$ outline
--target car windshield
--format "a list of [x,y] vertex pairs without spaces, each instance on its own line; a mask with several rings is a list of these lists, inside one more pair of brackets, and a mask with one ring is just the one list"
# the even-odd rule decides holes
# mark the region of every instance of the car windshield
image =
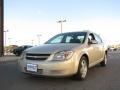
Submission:
[[80,44],[84,43],[86,35],[86,32],[70,32],[72,33],[67,33],[59,34],[55,36],[46,42],[45,44],[53,44],[66,43],[80,43]]

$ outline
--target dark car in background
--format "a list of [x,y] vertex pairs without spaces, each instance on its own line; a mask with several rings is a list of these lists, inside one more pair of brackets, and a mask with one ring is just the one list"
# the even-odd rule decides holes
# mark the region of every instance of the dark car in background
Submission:
[[24,50],[29,48],[33,46],[30,45],[24,45],[20,46],[16,48],[13,50],[13,54],[17,55],[15,56],[20,56]]

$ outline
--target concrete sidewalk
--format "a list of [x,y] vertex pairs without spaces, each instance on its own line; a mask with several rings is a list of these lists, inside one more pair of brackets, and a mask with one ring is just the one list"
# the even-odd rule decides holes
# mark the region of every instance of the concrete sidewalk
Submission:
[[21,57],[18,57],[14,55],[6,55],[1,57],[0,58],[0,62],[9,61],[15,61],[19,59]]

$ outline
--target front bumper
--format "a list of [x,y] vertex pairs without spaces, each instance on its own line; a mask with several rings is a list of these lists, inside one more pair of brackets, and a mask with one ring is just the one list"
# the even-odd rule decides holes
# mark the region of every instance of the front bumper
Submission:
[[[38,75],[51,76],[68,76],[72,75],[76,73],[75,60],[60,61],[42,61],[28,60],[18,60],[18,64],[21,71],[25,73]],[[27,64],[30,64],[37,65],[37,72],[32,72],[27,70]]]

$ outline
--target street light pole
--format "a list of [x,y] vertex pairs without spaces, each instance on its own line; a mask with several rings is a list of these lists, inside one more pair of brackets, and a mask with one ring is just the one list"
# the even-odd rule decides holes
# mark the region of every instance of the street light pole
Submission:
[[9,46],[13,44],[11,44],[11,39],[13,38],[8,38],[9,42]]
[[34,40],[32,40],[32,47],[34,44]]
[[40,45],[41,41],[40,43],[40,39],[42,35],[40,34],[37,35],[38,39],[38,45]]
[[57,22],[61,24],[61,34],[62,32],[62,28],[63,30],[62,23],[67,21],[65,20],[61,20]]

